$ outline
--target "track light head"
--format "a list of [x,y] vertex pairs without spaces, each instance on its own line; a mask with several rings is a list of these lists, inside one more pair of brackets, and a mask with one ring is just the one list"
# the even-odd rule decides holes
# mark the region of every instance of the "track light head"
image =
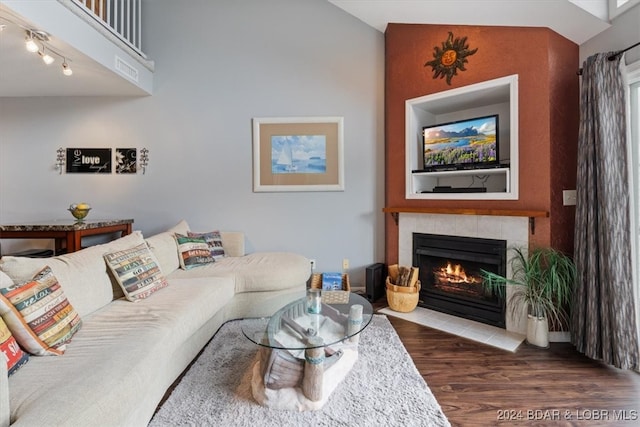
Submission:
[[26,44],[26,48],[28,51],[33,53],[38,52],[39,48],[39,47],[33,38],[29,36],[27,36],[27,38],[25,40]]
[[54,62],[55,58],[48,54],[44,52],[44,46],[42,51],[38,51],[38,53],[41,57],[43,61],[46,65],[49,65]]
[[25,40],[27,50],[38,54],[46,65],[50,65],[55,61],[55,57],[50,54],[58,56],[63,60],[62,68],[64,76],[70,76],[74,73],[67,63],[68,59],[47,44],[50,40],[49,34],[44,31],[32,29],[27,29]]
[[37,41],[44,42],[50,41],[49,34],[44,31],[36,30],[30,29],[32,30],[26,30],[26,36],[25,41],[27,50],[34,53],[38,52],[39,48]]
[[63,70],[63,74],[66,76],[71,76],[73,73],[72,69],[70,68],[65,59],[62,65]]

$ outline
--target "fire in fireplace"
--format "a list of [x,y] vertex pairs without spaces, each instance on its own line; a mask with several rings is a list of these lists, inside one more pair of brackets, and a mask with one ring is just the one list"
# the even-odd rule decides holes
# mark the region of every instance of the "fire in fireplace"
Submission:
[[480,297],[482,296],[482,278],[477,274],[467,274],[462,264],[454,264],[448,259],[445,265],[437,267],[433,269],[434,281],[434,287],[445,292],[462,295]]
[[419,302],[420,306],[504,328],[505,324],[505,303],[501,298],[485,291],[482,285],[481,269],[504,275],[506,268],[506,241],[500,240],[413,233],[413,265],[420,268],[420,278],[422,285]]

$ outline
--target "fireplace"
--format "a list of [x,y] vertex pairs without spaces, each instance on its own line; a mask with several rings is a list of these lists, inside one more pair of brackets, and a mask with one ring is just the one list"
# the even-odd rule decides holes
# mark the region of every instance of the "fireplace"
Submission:
[[489,271],[502,275],[506,275],[506,240],[413,233],[413,265],[420,268],[419,276],[421,283],[419,305],[423,307],[499,327],[505,328],[505,303],[502,298],[485,292],[482,285],[481,270]]

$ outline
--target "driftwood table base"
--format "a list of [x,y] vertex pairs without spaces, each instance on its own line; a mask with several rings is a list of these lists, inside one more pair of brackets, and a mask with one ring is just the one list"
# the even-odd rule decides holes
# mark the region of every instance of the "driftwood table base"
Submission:
[[276,409],[284,409],[300,411],[321,409],[330,395],[351,370],[358,358],[359,333],[370,323],[372,316],[372,308],[370,303],[360,295],[349,293],[348,300],[339,304],[328,304],[312,299],[318,291],[310,288],[308,296],[289,303],[268,318],[257,319],[243,327],[243,334],[259,347],[251,372],[252,377],[251,384],[253,397],[261,405]]
[[[266,387],[263,380],[262,358],[259,351],[252,366],[252,395],[259,404],[274,409],[302,411],[318,410],[322,408],[331,394],[347,375],[357,361],[358,355],[357,347],[342,349],[343,354],[337,361],[318,375],[317,365],[311,368],[310,373],[305,365],[305,374],[301,383],[295,386],[276,389]],[[266,351],[287,351],[274,349]],[[308,382],[305,384],[305,377]]]

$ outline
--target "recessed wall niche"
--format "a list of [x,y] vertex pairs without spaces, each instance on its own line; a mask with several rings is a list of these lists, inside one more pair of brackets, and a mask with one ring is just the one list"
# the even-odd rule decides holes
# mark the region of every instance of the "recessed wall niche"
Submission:
[[[573,250],[573,226],[575,209],[562,204],[562,190],[575,188],[577,145],[579,122],[579,77],[575,74],[579,64],[579,46],[547,28],[533,27],[497,27],[390,23],[385,32],[385,207],[397,209],[418,210],[524,210],[547,211],[550,216],[535,219],[535,232],[529,235],[530,245],[549,245],[568,252]],[[406,102],[412,100],[490,81],[517,74],[518,105],[517,136],[517,156],[509,152],[510,172],[517,164],[517,186],[512,182],[511,191],[517,190],[517,198],[462,198],[460,194],[447,194],[445,199],[418,195],[407,198],[407,170],[411,171],[412,165],[408,166]],[[450,87],[442,79],[434,79],[424,64],[435,44],[450,32],[467,35],[479,49],[468,65],[468,70],[454,78]],[[393,215],[386,214],[385,219],[385,259],[388,264],[398,263],[398,228]],[[414,155],[420,150],[415,142]],[[466,216],[461,220],[474,220]]]
[[[504,77],[411,99],[406,101],[406,199],[419,199],[518,200],[518,75],[511,75]],[[494,114],[498,114],[499,167],[424,172],[422,162],[422,127]],[[464,189],[474,187],[486,188],[486,192],[460,192],[444,193],[433,192],[434,187],[447,187]]]

